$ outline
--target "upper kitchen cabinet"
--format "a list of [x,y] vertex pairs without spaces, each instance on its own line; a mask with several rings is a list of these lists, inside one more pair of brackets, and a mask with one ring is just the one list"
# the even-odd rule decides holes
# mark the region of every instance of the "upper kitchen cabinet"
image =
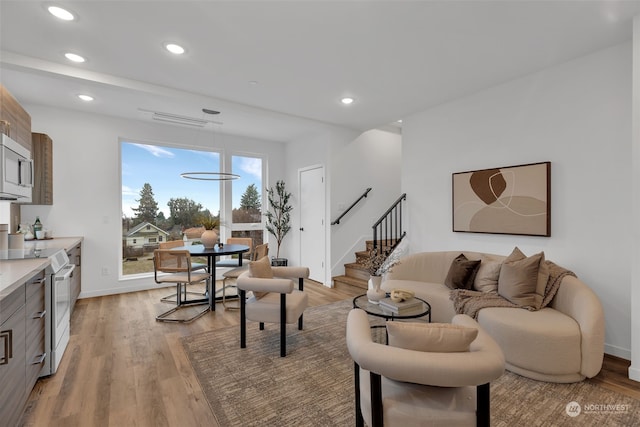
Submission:
[[31,204],[42,205],[53,205],[53,165],[52,140],[48,135],[40,133],[32,133],[32,147],[31,151],[34,164],[34,184]]
[[8,91],[3,85],[0,85],[0,132],[5,134],[29,150],[31,150],[32,145],[31,128],[31,117]]

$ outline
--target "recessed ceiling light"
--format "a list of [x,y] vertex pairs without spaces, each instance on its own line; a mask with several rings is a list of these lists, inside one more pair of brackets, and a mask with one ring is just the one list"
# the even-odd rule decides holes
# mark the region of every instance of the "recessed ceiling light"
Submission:
[[57,6],[49,6],[47,9],[52,15],[62,20],[69,21],[71,21],[75,19],[75,18],[74,14],[65,9],[62,8]]
[[186,50],[181,46],[173,43],[169,43],[165,45],[165,48],[170,52],[177,55],[183,54]]
[[258,85],[258,82],[254,80],[252,80],[248,82],[250,84],[248,85],[254,86]]
[[354,102],[354,98],[349,97],[345,97],[341,99],[341,102],[346,105],[352,104]]
[[402,121],[404,120],[401,119],[397,120],[397,122],[398,123],[402,124],[404,122]]
[[79,55],[72,53],[65,53],[65,55],[64,55],[68,60],[79,63],[85,62],[85,58]]
[[87,102],[95,100],[94,99],[92,96],[84,94],[79,94],[78,97],[80,99]]

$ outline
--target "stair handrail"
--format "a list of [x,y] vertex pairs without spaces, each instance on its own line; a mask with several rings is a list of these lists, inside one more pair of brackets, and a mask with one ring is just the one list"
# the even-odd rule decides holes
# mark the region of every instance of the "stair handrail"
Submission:
[[372,189],[370,187],[365,190],[363,194],[348,207],[338,218],[331,223],[331,225],[339,224],[341,219],[357,204],[364,198],[366,198],[368,194]]
[[[406,193],[403,193],[380,218],[376,221],[372,227],[373,231],[373,250],[377,251],[378,246],[381,246],[383,240],[388,248],[386,249],[389,254],[400,242],[406,235],[406,231],[403,229],[402,222],[402,202],[406,200]],[[382,238],[384,230],[384,239]],[[388,242],[392,242],[391,246]]]

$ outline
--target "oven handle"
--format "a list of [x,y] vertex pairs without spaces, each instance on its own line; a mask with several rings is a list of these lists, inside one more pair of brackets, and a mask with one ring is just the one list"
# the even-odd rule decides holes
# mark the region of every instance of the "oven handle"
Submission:
[[65,270],[65,272],[63,275],[59,275],[59,273],[58,273],[54,275],[54,279],[56,282],[59,281],[68,280],[71,276],[73,272],[75,269],[75,265],[73,264],[68,264],[59,271],[61,271]]

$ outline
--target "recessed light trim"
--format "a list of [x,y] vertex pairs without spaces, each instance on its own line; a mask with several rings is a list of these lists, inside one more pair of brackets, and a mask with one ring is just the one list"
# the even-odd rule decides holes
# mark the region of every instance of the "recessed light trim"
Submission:
[[79,99],[83,100],[81,101],[89,102],[94,100],[94,98],[92,96],[84,94],[81,94],[77,95]]
[[80,63],[82,63],[86,61],[85,58],[77,54],[73,53],[65,53],[64,56],[69,60],[73,62]]
[[350,97],[344,97],[341,99],[341,103],[345,105],[348,105],[352,104],[355,100],[354,98]]
[[63,8],[56,6],[49,6],[47,9],[49,13],[59,19],[66,21],[71,21],[75,20],[75,15],[69,11]]
[[186,50],[181,46],[177,44],[173,43],[167,43],[166,42],[165,47],[169,52],[173,54],[178,55],[184,54]]

